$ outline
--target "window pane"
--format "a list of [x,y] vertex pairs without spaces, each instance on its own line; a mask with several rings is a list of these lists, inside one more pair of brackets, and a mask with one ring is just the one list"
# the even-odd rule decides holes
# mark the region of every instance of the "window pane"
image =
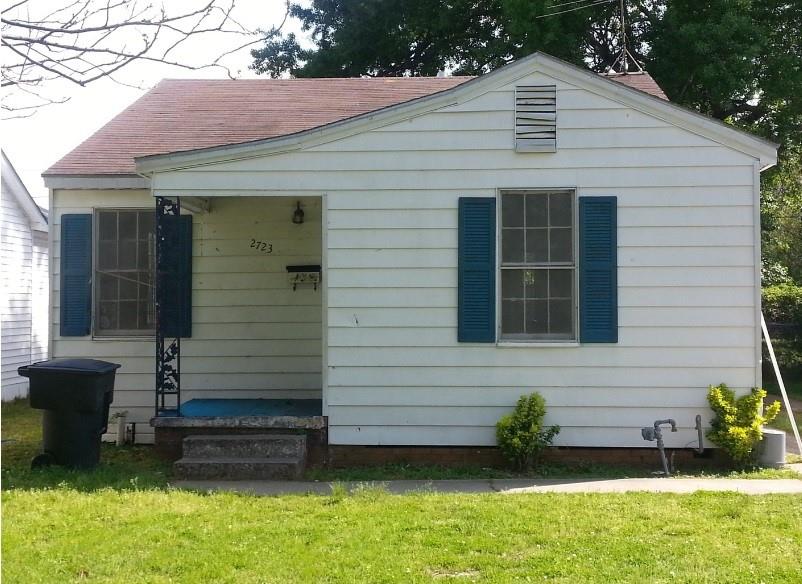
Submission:
[[119,328],[123,330],[133,330],[137,329],[137,301],[121,301],[119,304],[119,320],[120,318]]
[[154,327],[152,305],[148,302],[139,302],[138,307],[138,327],[136,328],[148,330]]
[[524,332],[524,301],[514,300],[502,300],[502,334],[520,334]]
[[549,296],[552,298],[572,298],[573,294],[573,270],[567,269],[556,269],[549,271]]
[[570,300],[549,300],[550,320],[549,332],[553,334],[570,335],[573,333],[573,302]]
[[136,282],[133,278],[133,274],[129,276],[127,275],[120,278],[119,288],[120,286],[120,294],[119,298],[122,300],[136,300],[137,298],[138,286]]
[[571,262],[573,253],[572,229],[568,228],[553,228],[549,230],[550,232],[550,262]]
[[98,217],[99,233],[99,240],[115,240],[117,235],[117,212],[100,212]]
[[526,229],[526,263],[544,263],[548,261],[548,229]]
[[529,299],[537,298],[544,299],[548,296],[548,270],[523,270],[524,281],[526,288],[526,298]]
[[502,263],[523,263],[524,259],[524,229],[503,229],[502,234]]
[[503,299],[515,298],[524,299],[524,287],[523,282],[524,270],[502,270],[501,279],[501,294]]
[[502,227],[524,227],[524,197],[520,195],[510,194],[502,195]]
[[115,241],[102,241],[98,243],[97,255],[98,261],[98,267],[105,270],[117,268],[117,245]]
[[548,196],[544,194],[528,194],[526,197],[526,227],[544,227],[548,226]]
[[148,235],[155,232],[155,213],[152,211],[141,211],[139,215],[138,234],[137,239],[147,241]]
[[136,269],[137,267],[136,257],[137,249],[137,245],[135,241],[125,240],[121,240],[119,243],[119,247],[118,268],[126,270],[131,269]]
[[97,325],[100,330],[110,330],[117,329],[117,302],[100,302],[99,307],[97,321]]
[[97,291],[99,295],[99,300],[103,301],[105,300],[116,301],[118,297],[118,281],[114,276],[106,274],[99,274],[98,281]]
[[[149,285],[141,284],[140,283],[138,293],[138,299],[141,301],[145,301],[149,303],[153,303],[153,289]],[[141,277],[139,281],[142,281]]]
[[548,301],[544,300],[531,300],[526,302],[526,328],[525,332],[528,334],[544,334],[548,332]]
[[147,241],[139,241],[137,245],[137,262],[136,267],[141,270],[145,270],[149,269],[150,264],[149,249],[149,245]]
[[137,212],[125,211],[121,211],[119,214],[119,222],[118,226],[119,232],[119,238],[122,240],[136,239],[137,235]]
[[549,212],[550,226],[560,226],[569,227],[573,224],[572,202],[573,196],[569,193],[558,193],[549,195]]

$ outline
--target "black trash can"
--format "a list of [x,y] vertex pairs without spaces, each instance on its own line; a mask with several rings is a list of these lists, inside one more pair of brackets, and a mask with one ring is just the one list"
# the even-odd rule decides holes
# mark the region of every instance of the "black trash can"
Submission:
[[94,359],[56,359],[19,367],[19,374],[30,379],[29,400],[32,408],[43,410],[43,453],[32,460],[33,467],[53,463],[75,468],[91,468],[99,464],[101,437],[108,425],[109,407],[112,402],[115,374],[120,365]]

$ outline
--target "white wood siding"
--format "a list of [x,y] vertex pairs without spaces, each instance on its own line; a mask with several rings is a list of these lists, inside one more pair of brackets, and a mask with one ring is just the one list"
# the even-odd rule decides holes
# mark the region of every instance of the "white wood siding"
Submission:
[[[516,84],[557,84],[557,153],[518,153],[514,152],[513,84],[491,90],[471,100],[401,122],[293,152],[213,164],[155,175],[153,185],[157,192],[221,196],[301,194],[327,194],[327,331],[326,372],[330,441],[335,444],[493,445],[495,423],[523,393],[539,390],[548,402],[547,422],[563,426],[556,444],[583,446],[652,446],[641,439],[639,429],[659,418],[675,417],[681,432],[665,435],[668,446],[685,446],[695,441],[694,416],[710,417],[705,398],[708,384],[723,382],[742,392],[755,383],[756,361],[755,159],[606,97],[542,74],[528,75]],[[457,203],[460,196],[495,196],[501,188],[575,188],[580,196],[617,195],[618,205],[620,342],[612,346],[503,346],[457,343]],[[267,286],[269,281],[244,272],[254,267],[247,261],[240,272],[225,277],[229,292]],[[238,330],[258,338],[265,329],[226,324],[221,314],[213,325],[217,338],[234,338]],[[217,273],[198,280],[197,287],[211,293],[222,285]],[[239,365],[237,352],[218,362],[232,372]],[[236,376],[239,385],[258,382],[251,372]],[[213,388],[220,374],[207,374],[201,380]]]
[[17,373],[17,367],[47,358],[47,233],[33,230],[28,217],[12,194],[8,192],[4,180],[2,191],[0,231],[0,269],[2,273],[2,321],[0,325],[2,341],[2,353],[0,361],[3,401],[28,395],[28,380]]
[[[200,397],[237,398],[273,398],[288,397],[319,398],[321,394],[321,289],[301,288],[293,292],[288,283],[285,265],[321,263],[321,211],[319,198],[300,199],[305,213],[305,224],[295,226],[291,221],[296,199],[214,199],[210,213],[193,216],[193,337],[182,341],[182,400]],[[96,207],[121,208],[149,208],[155,203],[148,191],[54,191],[57,212],[53,214],[54,259],[53,264],[53,353],[55,357],[91,357],[119,363],[112,412],[127,410],[128,420],[137,423],[137,441],[152,441],[152,430],[148,423],[154,412],[154,339],[99,339],[59,336],[59,238],[62,213],[91,213]],[[273,252],[269,254],[250,248],[251,239],[273,243]]]

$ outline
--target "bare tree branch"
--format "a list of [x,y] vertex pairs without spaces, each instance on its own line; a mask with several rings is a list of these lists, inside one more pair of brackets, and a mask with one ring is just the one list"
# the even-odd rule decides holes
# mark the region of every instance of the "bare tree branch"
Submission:
[[[233,79],[235,75],[222,63],[225,57],[262,40],[262,36],[231,17],[236,0],[197,0],[182,12],[169,12],[167,0],[155,4],[147,0],[63,0],[54,9],[53,0],[19,0],[2,10],[1,24],[3,65],[1,86],[5,89],[2,109],[6,112],[21,112],[26,115],[49,103],[61,103],[65,100],[58,93],[65,81],[81,87],[105,77],[117,83],[134,87],[139,86],[112,76],[134,62],[151,62],[192,70],[217,68]],[[219,54],[200,63],[179,54],[179,50],[189,39],[211,34],[242,37],[244,41],[223,44]],[[289,17],[289,1],[285,0],[286,10],[283,21],[269,31],[277,35]]]

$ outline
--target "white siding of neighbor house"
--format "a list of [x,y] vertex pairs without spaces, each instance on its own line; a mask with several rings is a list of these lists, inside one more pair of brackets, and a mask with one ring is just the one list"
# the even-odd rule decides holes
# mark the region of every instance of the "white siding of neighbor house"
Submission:
[[[557,84],[557,153],[516,153],[513,148],[513,84],[492,90],[473,99],[404,121],[302,150],[157,174],[153,186],[160,192],[186,188],[198,194],[235,196],[253,190],[327,195],[327,409],[331,444],[493,445],[494,426],[524,392],[541,391],[548,404],[547,422],[562,426],[556,444],[580,446],[653,446],[642,441],[639,429],[660,418],[676,418],[681,432],[665,436],[671,447],[695,443],[694,415],[711,418],[706,402],[707,385],[724,382],[742,392],[757,383],[756,301],[755,158],[597,94],[546,75],[532,74],[517,84]],[[579,196],[612,195],[618,196],[619,343],[612,345],[503,347],[457,343],[457,201],[462,196],[495,196],[500,188],[575,188]]]
[[[305,224],[295,225],[290,221],[297,199],[242,199],[214,199],[211,212],[193,216],[193,335],[181,344],[182,400],[204,397],[229,398],[319,398],[321,394],[321,289],[301,288],[294,292],[289,285],[285,265],[321,263],[321,208],[319,198],[301,198],[305,216]],[[53,235],[52,304],[53,357],[90,357],[119,363],[112,412],[127,411],[127,421],[137,423],[137,441],[148,442],[154,437],[148,422],[154,413],[154,339],[93,339],[89,337],[60,337],[59,332],[59,280],[61,215],[68,213],[91,213],[96,208],[150,208],[155,201],[148,191],[55,191],[51,230]],[[265,254],[250,247],[251,238],[272,243],[273,253]]]
[[2,397],[4,401],[28,395],[28,380],[17,373],[18,367],[47,358],[47,232],[32,230],[28,216],[11,193],[7,191],[4,181],[1,200],[0,270],[2,274],[2,302],[0,332],[2,346],[1,363]]

